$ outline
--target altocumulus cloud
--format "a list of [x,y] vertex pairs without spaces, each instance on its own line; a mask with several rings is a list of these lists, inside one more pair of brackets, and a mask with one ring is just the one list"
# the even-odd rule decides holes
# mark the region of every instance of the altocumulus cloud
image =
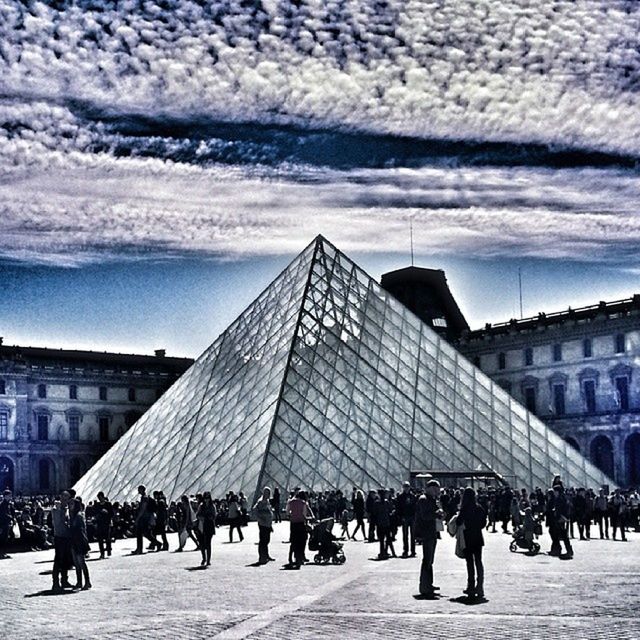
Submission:
[[421,249],[487,256],[519,254],[589,260],[636,259],[640,234],[635,208],[640,190],[636,162],[640,149],[640,12],[636,2],[593,0],[423,0],[293,2],[289,0],[194,2],[184,0],[51,2],[0,2],[0,253],[5,259],[73,264],[89,261],[200,253],[223,258],[294,251],[320,231],[347,248],[396,250],[406,245],[406,219],[413,215]]

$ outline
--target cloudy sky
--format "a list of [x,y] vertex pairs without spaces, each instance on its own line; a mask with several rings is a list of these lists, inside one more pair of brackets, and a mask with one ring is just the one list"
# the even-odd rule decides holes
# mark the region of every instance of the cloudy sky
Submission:
[[164,0],[47,2],[0,0],[0,291],[3,295],[0,326],[5,342],[148,352],[161,346],[176,354],[196,356],[317,233],[322,233],[376,277],[409,261],[409,220],[413,225],[417,264],[446,269],[451,286],[472,326],[517,316],[517,269],[523,268],[525,315],[623,297],[640,291],[640,220],[637,213],[640,200],[640,8],[636,1],[564,0],[306,0],[222,0],[215,2]]

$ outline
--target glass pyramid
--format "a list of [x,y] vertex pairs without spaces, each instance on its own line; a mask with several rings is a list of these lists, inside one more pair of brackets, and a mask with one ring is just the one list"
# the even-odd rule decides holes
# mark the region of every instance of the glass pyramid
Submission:
[[558,473],[567,485],[596,487],[614,483],[404,307],[321,235],[317,237],[203,354],[175,384],[77,484],[75,490],[88,500],[101,490],[120,502],[134,497],[139,483],[164,492],[170,499],[207,490],[218,497],[233,489],[252,497],[266,484],[285,488],[300,486],[312,489],[397,486],[414,470],[496,470],[514,487],[547,486]]

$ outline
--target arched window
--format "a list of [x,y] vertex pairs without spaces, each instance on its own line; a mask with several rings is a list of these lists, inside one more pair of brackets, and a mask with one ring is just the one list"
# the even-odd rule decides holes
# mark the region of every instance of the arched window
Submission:
[[599,435],[592,440],[590,448],[590,455],[592,463],[600,469],[604,473],[610,477],[613,477],[614,470],[613,459],[613,449],[611,441],[607,436]]

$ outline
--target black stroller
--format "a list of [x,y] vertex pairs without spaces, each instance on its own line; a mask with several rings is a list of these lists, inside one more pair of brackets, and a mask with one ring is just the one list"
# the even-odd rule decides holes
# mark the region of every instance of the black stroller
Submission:
[[[511,552],[517,552],[518,548],[525,549],[533,555],[537,555],[540,550],[540,544],[536,542],[533,538],[530,541],[526,539],[524,528],[521,526],[516,529],[512,535],[513,539],[510,544],[509,548]],[[537,525],[536,527],[536,535],[537,533]]]
[[334,522],[333,518],[326,518],[317,523],[313,528],[309,540],[309,549],[316,552],[314,559],[315,564],[327,564],[331,562],[334,564],[343,564],[347,561],[343,551],[343,546],[331,532]]

